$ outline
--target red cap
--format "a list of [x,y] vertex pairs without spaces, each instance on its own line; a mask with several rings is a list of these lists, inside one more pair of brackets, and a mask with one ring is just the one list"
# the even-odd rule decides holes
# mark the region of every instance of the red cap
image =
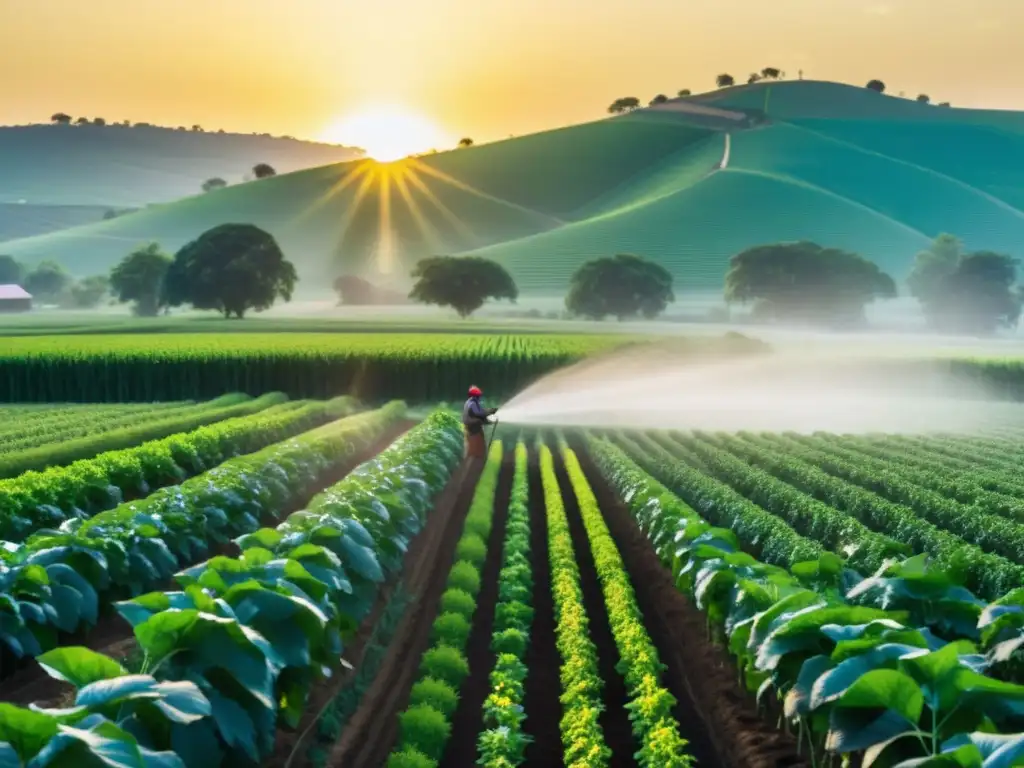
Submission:
[[468,393],[470,397],[478,397],[482,395],[481,389],[476,386],[470,386]]

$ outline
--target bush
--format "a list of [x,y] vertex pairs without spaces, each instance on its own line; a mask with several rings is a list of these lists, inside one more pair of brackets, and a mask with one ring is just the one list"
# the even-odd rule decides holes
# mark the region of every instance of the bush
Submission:
[[409,708],[399,716],[401,732],[401,744],[406,747],[414,747],[429,758],[439,760],[443,755],[447,740],[450,735],[451,727],[443,713],[426,704],[419,704]]
[[465,648],[472,626],[465,616],[459,613],[444,613],[435,619],[432,630],[432,638],[434,642],[461,649]]
[[440,613],[455,613],[463,615],[468,619],[472,618],[474,612],[476,607],[476,602],[473,596],[467,592],[463,590],[455,588],[450,588],[442,595],[440,603]]
[[438,762],[428,757],[418,750],[412,747],[407,747],[399,752],[395,752],[391,754],[385,768],[437,768]]
[[459,561],[466,561],[472,563],[478,567],[482,567],[487,557],[487,545],[484,539],[477,535],[467,532],[461,539],[458,544],[455,557]]
[[532,607],[521,602],[513,601],[500,603],[496,606],[495,625],[495,631],[499,632],[511,628],[527,630],[532,622],[534,611]]
[[509,628],[497,633],[493,636],[491,646],[494,651],[499,654],[504,653],[512,654],[519,658],[524,657],[528,641],[528,635],[519,629],[513,628]]
[[440,645],[430,649],[424,654],[420,667],[420,671],[423,676],[429,676],[447,683],[458,690],[469,673],[468,662],[458,649],[448,646]]
[[458,705],[459,696],[455,689],[442,680],[438,680],[431,677],[425,677],[413,686],[410,696],[410,705],[426,704],[441,712],[449,718],[453,715]]
[[471,535],[475,535],[485,540],[489,537],[493,520],[493,508],[485,508],[483,509],[471,510],[465,522],[463,537],[465,538]]
[[450,572],[448,582],[448,587],[453,588],[460,589],[474,596],[478,595],[480,588],[480,576],[477,570],[471,563],[464,561],[460,561],[453,566]]

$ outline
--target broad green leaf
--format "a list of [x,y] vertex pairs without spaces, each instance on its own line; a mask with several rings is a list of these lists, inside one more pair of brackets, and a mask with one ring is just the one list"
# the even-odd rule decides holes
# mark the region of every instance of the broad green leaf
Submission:
[[207,692],[212,708],[212,716],[215,721],[221,737],[227,745],[240,750],[250,757],[253,761],[258,762],[260,758],[256,743],[256,729],[252,719],[241,705],[232,699],[228,698],[216,690],[211,690]]
[[943,744],[943,751],[959,752],[966,745],[974,747],[980,754],[984,761],[983,768],[1013,768],[1024,763],[1024,734],[996,734],[979,732],[968,734],[963,734],[948,741]]
[[7,703],[0,702],[0,743],[8,743],[23,760],[28,760],[40,751],[58,732],[58,724],[54,718]]
[[897,670],[875,669],[864,674],[848,687],[836,703],[837,707],[845,709],[887,709],[897,714],[913,725],[920,720],[924,705],[924,697],[918,684],[909,676]]
[[36,660],[51,677],[70,683],[79,689],[96,682],[120,677],[127,674],[126,670],[113,659],[84,647],[61,647],[40,655]]
[[135,627],[135,635],[142,650],[149,656],[151,663],[155,665],[182,646],[181,640],[196,623],[199,613],[195,610],[177,610],[171,609],[154,615]]

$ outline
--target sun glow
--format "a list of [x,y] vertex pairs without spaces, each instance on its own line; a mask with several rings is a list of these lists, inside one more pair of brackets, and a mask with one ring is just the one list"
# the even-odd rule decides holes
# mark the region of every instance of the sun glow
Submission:
[[322,134],[323,141],[361,147],[373,159],[383,162],[389,162],[434,149],[445,149],[454,144],[436,124],[422,115],[394,106],[367,108],[342,118],[329,126]]

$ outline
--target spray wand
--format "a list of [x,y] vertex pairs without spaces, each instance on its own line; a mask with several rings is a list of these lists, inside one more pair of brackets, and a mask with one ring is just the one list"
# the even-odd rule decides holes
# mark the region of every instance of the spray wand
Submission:
[[493,441],[495,432],[498,425],[498,420],[497,418],[492,422],[492,426],[486,447],[485,456],[490,456],[490,448]]

